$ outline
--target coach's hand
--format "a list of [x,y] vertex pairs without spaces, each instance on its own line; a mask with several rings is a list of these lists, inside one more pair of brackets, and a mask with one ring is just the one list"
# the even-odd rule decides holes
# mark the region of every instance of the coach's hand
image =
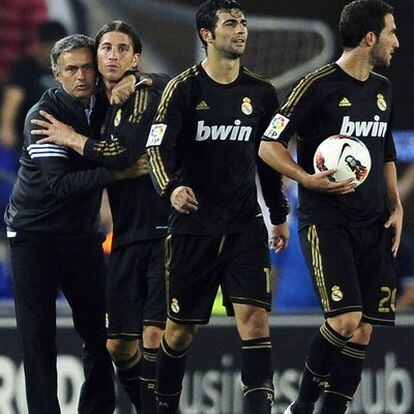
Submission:
[[333,174],[338,170],[335,169],[330,169],[325,171],[307,175],[305,180],[301,184],[307,188],[314,191],[323,192],[340,195],[350,193],[355,191],[355,184],[352,178],[343,181],[337,182],[330,181],[328,177]]
[[290,234],[289,228],[286,220],[284,223],[277,225],[272,225],[272,234],[270,240],[270,247],[278,253],[286,249],[288,245]]
[[172,205],[178,212],[188,214],[192,211],[196,211],[198,208],[198,203],[196,199],[195,195],[193,191],[190,187],[182,186],[178,186],[180,187],[175,188],[171,194],[170,199]]
[[47,120],[33,119],[32,118],[31,123],[42,128],[42,129],[31,130],[31,135],[38,135],[47,137],[37,140],[37,144],[50,144],[50,143],[71,148],[83,156],[84,147],[88,138],[78,133],[70,126],[60,121],[45,111],[42,110],[38,113]]

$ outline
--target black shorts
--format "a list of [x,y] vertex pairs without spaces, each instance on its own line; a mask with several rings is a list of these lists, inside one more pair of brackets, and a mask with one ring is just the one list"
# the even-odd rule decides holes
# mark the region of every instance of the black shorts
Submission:
[[250,304],[270,310],[272,297],[270,275],[270,263],[267,232],[264,224],[252,231],[226,235],[209,236],[197,235],[168,235],[166,242],[166,258],[167,316],[176,323],[206,324],[209,320],[219,285],[221,285],[224,298],[224,304],[228,309],[232,307],[232,303]]
[[391,252],[391,230],[378,225],[362,228],[348,228],[340,226],[318,224],[307,227],[300,231],[300,237],[302,248],[326,317],[330,317],[348,312],[359,311],[363,313],[362,320],[371,324],[393,325],[395,320],[395,310],[396,288],[394,262]]
[[138,242],[127,246],[119,247],[112,252],[109,259],[109,274],[107,288],[107,317],[108,339],[136,339],[141,338],[143,326],[157,326],[161,328],[165,328],[166,312],[166,307],[164,277],[165,273],[164,262],[164,239],[156,239]]

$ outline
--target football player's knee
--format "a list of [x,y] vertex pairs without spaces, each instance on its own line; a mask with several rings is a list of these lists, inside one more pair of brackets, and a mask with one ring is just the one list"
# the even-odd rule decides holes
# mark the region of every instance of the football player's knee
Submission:
[[115,362],[126,361],[132,358],[137,353],[138,349],[138,344],[134,341],[112,340],[108,340],[106,344],[107,349],[111,357]]
[[171,324],[167,324],[167,328],[165,333],[165,337],[168,344],[173,349],[178,351],[183,350],[189,347],[195,334],[197,329],[196,325],[182,325],[173,323]]
[[347,337],[352,336],[360,324],[362,316],[362,312],[352,312],[340,315],[328,319],[328,322],[333,329],[338,333],[343,336]]
[[164,331],[160,328],[155,326],[145,326],[143,332],[143,341],[144,347],[149,348],[158,348],[160,345]]
[[242,322],[243,326],[244,336],[249,339],[252,339],[267,336],[269,335],[268,330],[268,316],[267,311],[263,308],[255,308]]
[[359,327],[355,330],[353,335],[352,342],[357,343],[363,345],[367,345],[369,344],[373,329],[373,325],[365,323],[361,323]]

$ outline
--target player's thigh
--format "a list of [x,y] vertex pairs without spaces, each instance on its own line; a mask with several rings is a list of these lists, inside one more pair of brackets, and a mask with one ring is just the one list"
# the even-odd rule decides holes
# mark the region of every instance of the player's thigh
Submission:
[[360,289],[356,266],[355,247],[353,239],[346,228],[341,226],[325,225],[312,225],[305,228],[300,231],[300,240],[303,253],[308,267],[312,277],[314,286],[319,297],[326,317],[330,317],[345,313],[362,311],[362,302]]
[[107,330],[109,339],[136,339],[141,338],[142,332],[143,307],[146,294],[145,277],[146,264],[148,253],[144,242],[140,242],[125,246],[120,246],[111,253],[109,260],[109,272],[107,286]]
[[165,248],[167,307],[167,317],[178,324],[204,324],[209,322],[212,306],[219,286],[220,249],[222,237],[218,236],[209,236],[177,235],[167,235]]
[[251,305],[271,311],[272,296],[270,270],[270,254],[268,244],[268,238],[266,229],[264,225],[260,225],[254,230],[229,236],[228,245],[224,247],[227,255],[225,263],[223,290],[224,302],[227,306],[229,302],[234,303]]
[[360,263],[358,270],[363,303],[363,320],[371,324],[376,324],[393,325],[395,320],[396,294],[396,284],[394,262],[391,251],[392,239],[392,233],[391,229],[386,229],[381,225],[367,228],[364,232],[365,242],[361,249],[362,251]]
[[146,293],[144,300],[143,311],[143,326],[152,326],[164,329],[165,327],[166,315],[166,306],[167,308],[165,289],[165,262],[164,239],[147,240],[148,250],[148,258],[144,276],[145,277]]

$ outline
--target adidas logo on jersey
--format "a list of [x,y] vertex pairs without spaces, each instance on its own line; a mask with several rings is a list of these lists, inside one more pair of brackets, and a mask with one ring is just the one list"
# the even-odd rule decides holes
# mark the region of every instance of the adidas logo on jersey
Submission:
[[234,121],[234,125],[224,125],[216,126],[218,125],[209,126],[205,125],[203,121],[198,121],[197,126],[196,141],[204,141],[210,139],[214,141],[216,140],[225,141],[223,140],[238,141],[249,141],[252,131],[252,127],[246,126],[241,126],[241,122],[238,118]]
[[203,100],[199,102],[196,107],[196,110],[206,110],[210,109],[210,108],[207,103]]
[[352,105],[349,100],[345,97],[340,101],[338,106],[341,107],[348,107],[352,106]]
[[387,122],[380,122],[380,116],[376,115],[374,117],[374,121],[351,121],[349,116],[343,117],[342,125],[341,127],[340,134],[359,137],[385,137],[387,129]]

